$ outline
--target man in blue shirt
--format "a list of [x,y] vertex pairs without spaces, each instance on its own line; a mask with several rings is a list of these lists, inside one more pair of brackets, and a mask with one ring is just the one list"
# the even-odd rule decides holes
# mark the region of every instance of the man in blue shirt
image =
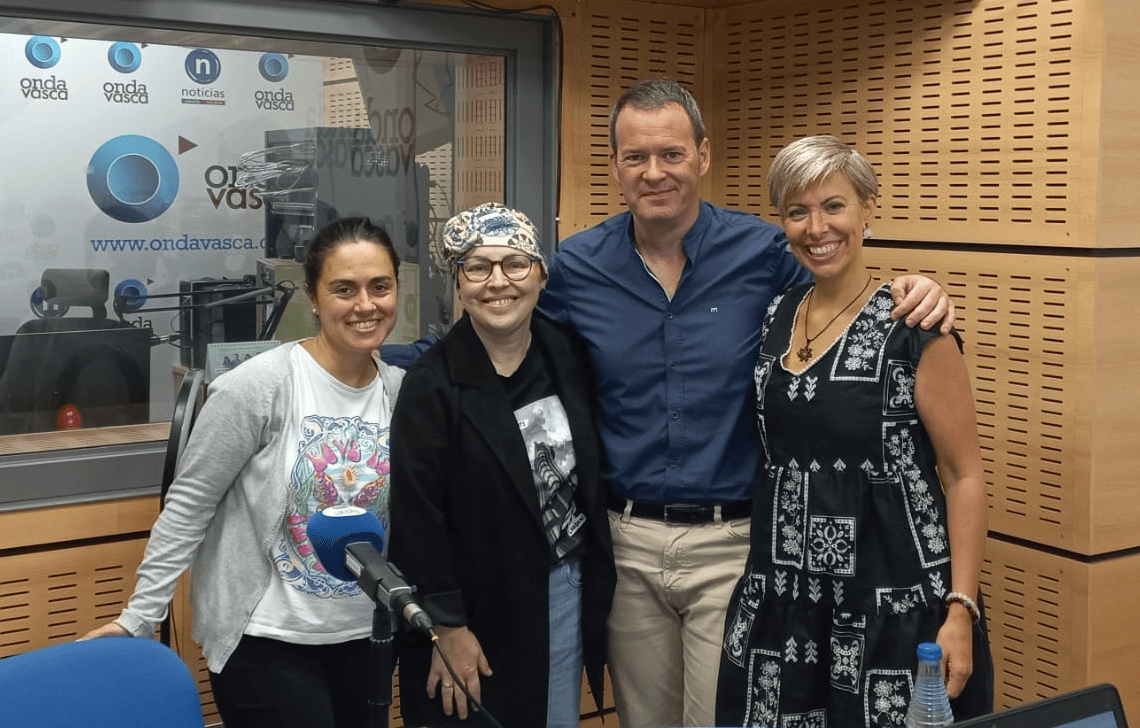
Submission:
[[[713,725],[717,675],[726,608],[735,582],[743,572],[749,548],[751,500],[762,452],[750,399],[764,313],[775,295],[810,277],[788,251],[783,231],[753,215],[716,207],[699,199],[698,182],[710,166],[710,144],[693,97],[676,82],[653,79],[630,87],[616,103],[610,117],[611,168],[630,209],[564,241],[551,261],[548,285],[539,306],[556,318],[571,323],[589,342],[598,375],[602,434],[610,461],[614,487],[609,508],[619,580],[610,619],[610,666],[621,727]],[[896,313],[909,311],[908,324],[952,323],[952,305],[936,284],[918,275],[895,280]]]

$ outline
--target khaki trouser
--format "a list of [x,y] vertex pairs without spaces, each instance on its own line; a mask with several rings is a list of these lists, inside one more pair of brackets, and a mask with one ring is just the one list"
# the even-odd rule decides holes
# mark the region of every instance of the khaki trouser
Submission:
[[610,641],[610,669],[621,728],[655,728],[661,726],[714,726],[716,689],[726,611],[735,583],[744,573],[749,547],[750,519],[690,525],[667,524],[653,519],[630,517],[613,511],[609,513],[617,570],[617,586],[609,623]]

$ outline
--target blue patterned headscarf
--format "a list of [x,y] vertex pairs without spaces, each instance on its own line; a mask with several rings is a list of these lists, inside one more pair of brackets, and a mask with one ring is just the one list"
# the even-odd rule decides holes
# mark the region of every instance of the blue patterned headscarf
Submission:
[[538,231],[527,216],[500,203],[491,202],[481,204],[457,214],[445,224],[442,236],[431,241],[431,255],[436,266],[443,275],[452,278],[457,274],[458,262],[471,248],[478,246],[507,246],[517,249],[521,252],[538,258],[544,274],[546,273],[546,262],[538,246]]

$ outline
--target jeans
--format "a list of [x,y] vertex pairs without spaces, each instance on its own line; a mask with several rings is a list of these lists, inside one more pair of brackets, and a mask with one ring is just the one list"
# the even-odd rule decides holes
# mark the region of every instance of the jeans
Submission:
[[369,728],[368,700],[372,677],[376,668],[370,659],[368,639],[328,645],[299,645],[245,634],[219,674],[211,672],[210,677],[216,705],[226,728]]
[[571,562],[555,567],[549,574],[549,639],[550,663],[548,683],[548,703],[547,728],[579,728],[581,712],[582,654],[581,625],[581,578],[579,562]]

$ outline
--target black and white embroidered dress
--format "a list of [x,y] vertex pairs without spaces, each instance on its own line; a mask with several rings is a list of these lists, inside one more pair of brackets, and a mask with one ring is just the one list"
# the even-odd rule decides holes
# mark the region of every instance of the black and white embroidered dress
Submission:
[[911,694],[918,642],[933,641],[948,612],[943,600],[952,587],[945,497],[936,471],[935,451],[914,407],[915,372],[924,346],[938,334],[890,320],[893,303],[887,285],[876,290],[839,338],[797,374],[783,367],[797,313],[811,284],[795,287],[774,300],[766,315],[764,339],[755,372],[758,420],[766,461],[755,495],[748,567],[736,588],[727,613],[717,701],[717,724],[757,726],[901,726]]

